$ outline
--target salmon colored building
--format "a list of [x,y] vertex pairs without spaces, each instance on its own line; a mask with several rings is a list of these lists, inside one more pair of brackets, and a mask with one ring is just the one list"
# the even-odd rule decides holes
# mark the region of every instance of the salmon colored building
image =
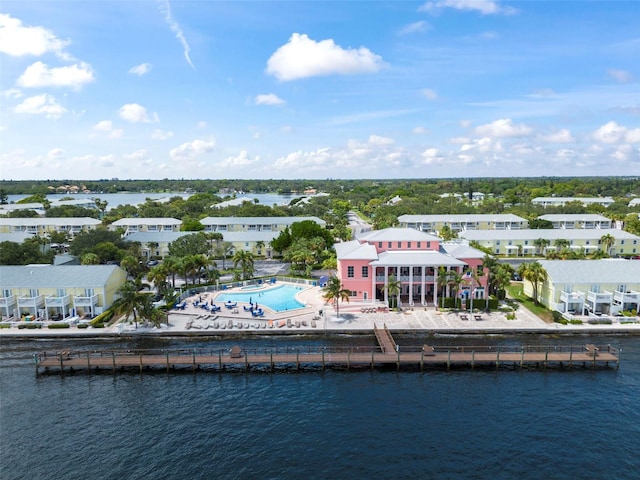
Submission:
[[403,304],[411,306],[434,306],[438,304],[438,296],[443,294],[447,297],[451,296],[452,285],[438,285],[438,276],[445,272],[454,271],[461,275],[463,280],[458,289],[463,298],[485,299],[487,277],[482,266],[484,253],[470,246],[465,242],[444,242],[439,237],[409,228],[390,228],[362,233],[354,240],[336,244],[337,260],[337,274],[344,288],[350,291],[350,301],[372,302],[381,301],[388,303],[388,292],[387,288],[390,276],[401,283],[400,297]]

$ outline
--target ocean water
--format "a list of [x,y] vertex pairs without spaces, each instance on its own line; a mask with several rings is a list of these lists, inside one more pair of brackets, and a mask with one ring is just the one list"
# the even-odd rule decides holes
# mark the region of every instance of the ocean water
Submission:
[[[530,344],[571,345],[610,344],[623,349],[620,369],[533,370],[373,371],[249,372],[201,372],[35,375],[32,357],[33,351],[64,349],[210,347],[306,344],[375,345],[373,336],[341,336],[318,339],[305,338],[177,339],[147,340],[2,340],[0,358],[0,478],[5,479],[367,479],[371,478],[518,479],[639,478],[640,466],[640,338],[618,337],[429,337],[431,345]],[[396,339],[403,345],[426,343],[422,336],[406,336]]]

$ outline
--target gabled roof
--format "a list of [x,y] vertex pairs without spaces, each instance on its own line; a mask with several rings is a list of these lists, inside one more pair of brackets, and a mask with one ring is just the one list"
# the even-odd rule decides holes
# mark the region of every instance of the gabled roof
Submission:
[[627,239],[633,239],[640,240],[640,237],[619,229],[524,229],[520,230],[470,230],[459,232],[458,236],[471,240],[479,241],[496,240],[534,240],[539,238],[551,240],[561,239],[572,240],[591,240],[598,239],[607,234],[612,235],[616,240]]
[[465,259],[477,258],[481,259],[485,257],[485,253],[475,248],[470,246],[468,242],[446,242],[440,244],[440,248],[441,252],[445,253],[452,256],[456,258],[467,258]]
[[546,271],[550,280],[557,284],[635,284],[637,289],[640,284],[640,260],[610,259],[602,259],[600,260],[539,260],[540,263]]
[[136,242],[140,242],[142,245],[150,242],[165,243],[170,243],[178,239],[183,236],[193,234],[198,232],[183,231],[177,232],[170,232],[135,232],[131,233],[124,238],[125,241]]
[[157,218],[123,218],[116,221],[110,225],[117,226],[127,226],[150,225],[171,225],[173,226],[182,224],[182,221],[174,218],[159,217]]
[[398,221],[404,223],[441,223],[445,222],[449,223],[454,222],[512,222],[522,222],[529,223],[526,219],[513,214],[453,214],[415,215],[411,215],[410,214],[398,216]]
[[0,233],[0,242],[5,242],[22,243],[26,240],[31,238],[35,238],[35,235],[27,232],[13,232],[9,233]]
[[34,218],[26,218],[22,217],[18,218],[14,218],[0,217],[0,224],[8,226],[46,226],[50,225],[67,226],[76,226],[97,225],[101,224],[101,221],[90,217],[56,217]]
[[61,266],[49,265],[36,265],[34,266],[0,266],[0,287],[5,288],[50,288],[54,287],[63,288],[83,287],[87,288],[102,287],[107,284],[109,279],[120,267],[116,265],[65,265]]
[[395,242],[400,241],[404,242],[409,241],[442,241],[439,237],[423,232],[410,228],[388,228],[386,229],[370,231],[361,233],[357,236],[358,240],[370,242]]
[[351,241],[338,243],[334,245],[334,247],[337,253],[337,258],[340,260],[374,260],[378,258],[376,250],[373,245],[366,243],[361,243],[355,239]]
[[547,214],[537,217],[540,219],[551,221],[607,221],[611,221],[610,219],[604,216],[597,214]]
[[371,262],[371,265],[378,266],[410,266],[421,265],[444,266],[463,266],[467,263],[454,258],[449,255],[435,251],[428,250],[422,251],[389,251],[380,253],[378,260]]
[[275,216],[273,217],[205,217],[199,221],[203,225],[256,225],[272,225],[276,224],[283,225],[291,225],[292,223],[310,220],[320,225],[326,225],[325,221],[315,216],[295,217],[279,217]]

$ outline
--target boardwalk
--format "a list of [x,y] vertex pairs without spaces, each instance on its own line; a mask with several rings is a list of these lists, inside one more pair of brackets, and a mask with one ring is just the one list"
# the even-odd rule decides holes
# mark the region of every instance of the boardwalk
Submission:
[[313,369],[340,368],[368,368],[372,369],[388,366],[398,368],[477,368],[551,368],[580,366],[589,368],[619,366],[619,350],[609,346],[600,348],[591,345],[581,347],[537,346],[514,347],[468,346],[442,346],[390,352],[381,348],[345,347],[338,348],[324,347],[306,347],[268,350],[235,348],[222,350],[154,350],[129,351],[108,350],[88,352],[75,352],[69,351],[50,353],[45,352],[35,355],[36,373],[58,371],[94,371],[98,370],[125,371],[141,371],[163,369],[167,371],[211,369],[219,371],[243,369],[249,371],[253,368],[274,370],[278,368]]

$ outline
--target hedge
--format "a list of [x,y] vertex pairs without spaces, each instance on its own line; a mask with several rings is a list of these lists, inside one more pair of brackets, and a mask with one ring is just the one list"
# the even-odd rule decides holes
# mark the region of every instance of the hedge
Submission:
[[48,327],[50,329],[61,329],[70,328],[70,327],[69,323],[51,323],[53,324],[49,324]]

